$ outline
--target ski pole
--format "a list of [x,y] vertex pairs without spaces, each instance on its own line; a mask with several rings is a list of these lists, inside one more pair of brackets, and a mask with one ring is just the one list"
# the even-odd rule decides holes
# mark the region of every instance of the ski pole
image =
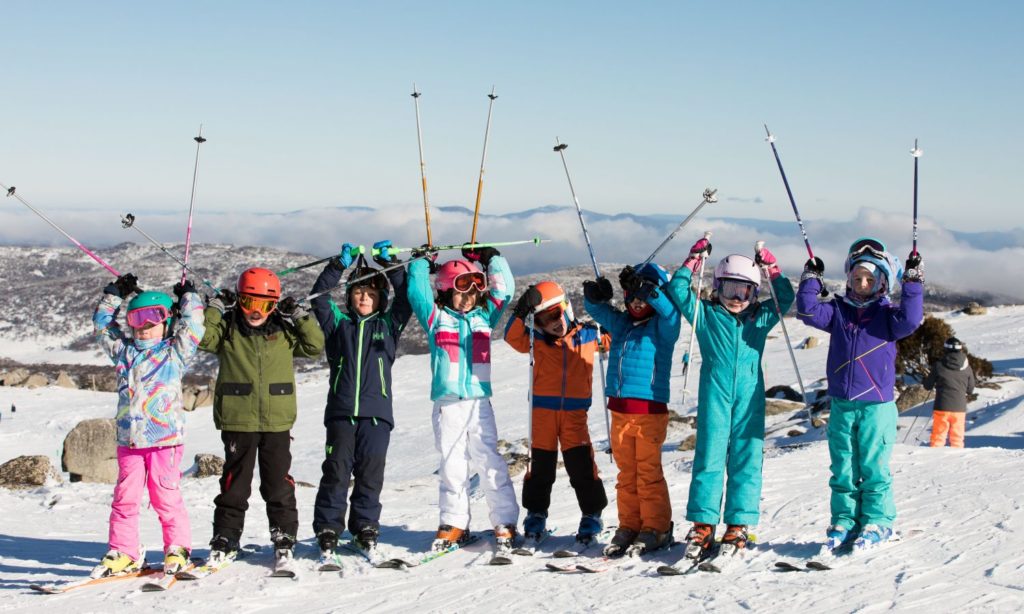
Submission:
[[414,257],[407,261],[394,264],[375,271],[375,272],[348,279],[343,282],[325,290],[308,295],[299,299],[298,302],[309,302],[316,298],[329,293],[336,289],[355,284],[404,266],[412,262],[426,258],[432,254],[431,252]]
[[[567,179],[591,260],[596,278],[600,279],[601,273],[594,252],[578,198],[575,192],[563,151],[569,146],[560,142],[556,136],[556,145],[553,151],[559,153]],[[602,332],[599,323],[596,328],[599,342],[598,358],[602,390],[602,396],[608,441],[607,453],[612,454],[612,441],[610,427],[610,418],[606,390],[606,376],[605,349],[601,347]]]
[[470,242],[475,244],[476,238],[476,234],[482,193],[484,172],[487,149],[493,104],[498,96],[494,94],[494,86],[492,86],[492,92],[487,96],[490,100],[487,118],[484,143],[478,182],[472,230]]
[[[498,247],[519,245],[532,244],[539,245],[543,243],[551,242],[551,239],[543,239],[539,237],[534,237],[533,239],[525,240],[502,242],[480,243],[456,244],[437,246],[429,246],[431,250],[437,251],[460,250],[464,248],[473,249],[483,247]],[[422,247],[403,247],[395,248],[388,248],[389,253],[402,253],[422,249]],[[375,256],[379,255],[380,249],[371,249],[371,254]]]
[[[318,259],[314,261],[293,267],[287,268],[275,273],[280,277],[296,271],[312,267],[326,262],[337,256],[337,254]],[[365,247],[361,245],[359,246],[355,246],[357,250],[356,254],[365,254]],[[393,248],[391,251],[394,252]]]
[[680,230],[686,226],[706,204],[717,202],[717,189],[707,188],[704,192],[702,201],[662,242],[638,268],[638,269],[654,260],[657,255],[669,242],[673,240]]
[[45,221],[52,227],[62,234],[87,255],[116,277],[120,277],[120,273],[60,227],[40,211],[30,204],[16,192],[16,187],[12,186],[8,187],[0,183],[0,187],[6,191],[7,197],[13,196],[24,205]]
[[[528,394],[528,433],[527,454],[530,465],[532,465],[532,453],[533,425],[532,418],[534,391],[534,375],[535,359],[534,348],[535,336],[534,332],[535,316],[533,312],[528,314],[526,324],[529,330],[529,371]],[[528,466],[527,474],[529,475],[529,470],[532,466]]]
[[422,141],[422,133],[418,100],[421,94],[417,89],[414,82],[412,97],[414,98],[419,156],[424,207],[427,241],[428,246],[432,244],[430,217],[430,213],[427,181],[425,173],[425,162]]
[[[767,135],[766,140],[770,145],[773,153],[791,205],[793,210],[810,259],[814,259],[815,257],[812,249],[799,212],[780,158],[775,145],[775,138],[770,132],[766,124],[764,125]],[[828,292],[823,282],[821,288],[820,296],[827,296]]]
[[769,274],[766,266],[760,261],[760,254],[761,250],[764,246],[764,241],[757,241],[755,244],[755,260],[758,264],[763,277],[767,279],[767,284],[776,313],[779,318],[779,322],[783,331],[785,342],[791,358],[801,391],[804,404],[804,408],[807,414],[809,424],[813,424],[813,419],[811,413],[805,388],[785,322],[783,314]]
[[164,253],[177,263],[183,267],[183,271],[192,273],[194,277],[201,279],[202,283],[211,289],[215,294],[219,295],[220,291],[209,281],[205,279],[187,264],[168,250],[151,236],[140,228],[134,225],[135,217],[132,213],[128,213],[121,218],[122,227],[125,229],[132,228],[136,230]]
[[913,240],[912,253],[917,254],[918,226],[918,160],[923,155],[923,151],[919,148],[917,139],[915,139],[914,147],[910,152],[914,159],[913,201]]
[[193,138],[197,144],[189,210],[186,238],[184,252],[184,259],[182,273],[181,283],[184,283],[188,269],[187,265],[189,258],[194,204],[200,147],[206,140],[202,135],[202,123],[199,129],[199,135]]
[[[682,402],[684,406],[688,392],[688,377],[691,360],[692,350],[695,337],[695,332],[700,311],[699,308],[706,261],[707,256],[701,256],[698,275],[698,280],[695,298],[691,328],[687,349],[683,357],[683,397]],[[709,231],[705,231],[703,239],[710,240],[712,233]]]

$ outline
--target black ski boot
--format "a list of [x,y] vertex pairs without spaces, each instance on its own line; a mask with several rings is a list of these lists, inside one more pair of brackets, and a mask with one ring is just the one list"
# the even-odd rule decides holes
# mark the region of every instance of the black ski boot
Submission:
[[648,528],[643,529],[637,536],[633,544],[628,551],[629,556],[641,556],[647,553],[660,549],[665,548],[672,544],[673,540],[673,530],[674,524],[670,524],[669,530],[662,532]]
[[354,537],[353,541],[356,546],[362,550],[369,552],[374,550],[377,546],[379,537],[379,529],[372,526],[368,526],[359,530],[358,534]]
[[236,557],[239,549],[239,543],[237,539],[233,539],[216,532],[210,543],[210,547],[209,564],[219,564]]
[[332,529],[322,529],[317,535],[317,540],[321,553],[333,553],[336,551],[338,543],[338,537],[337,532]]
[[610,542],[603,550],[604,555],[610,557],[619,557],[624,555],[626,551],[634,542],[639,534],[634,530],[627,528],[619,527],[616,531]]

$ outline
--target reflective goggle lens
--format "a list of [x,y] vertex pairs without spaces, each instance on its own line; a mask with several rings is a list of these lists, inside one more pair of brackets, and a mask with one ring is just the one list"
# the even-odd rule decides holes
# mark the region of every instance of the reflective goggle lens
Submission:
[[749,282],[725,279],[721,283],[719,293],[723,298],[744,301],[750,301],[756,294],[757,286]]
[[885,258],[885,247],[878,241],[871,239],[864,239],[857,242],[851,247],[850,256],[855,256],[867,254],[870,254],[879,258]]
[[126,316],[129,326],[133,328],[142,328],[149,324],[158,324],[166,320],[170,314],[168,310],[162,306],[158,305],[156,306],[142,307],[127,312]]
[[561,318],[564,311],[563,304],[560,303],[550,307],[540,312],[535,314],[535,319],[538,324],[545,325],[552,323]]
[[474,288],[481,292],[485,291],[487,288],[486,278],[483,273],[477,272],[471,272],[469,273],[464,273],[456,277],[453,284],[456,291],[462,293],[470,292]]
[[243,311],[252,312],[257,312],[265,314],[269,314],[276,306],[277,300],[272,298],[259,297],[245,294],[238,296],[238,303]]

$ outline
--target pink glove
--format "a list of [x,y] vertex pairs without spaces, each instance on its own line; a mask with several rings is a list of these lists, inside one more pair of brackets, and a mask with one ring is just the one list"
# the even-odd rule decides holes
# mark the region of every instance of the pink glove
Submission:
[[700,238],[691,248],[688,258],[684,261],[683,266],[689,269],[692,273],[696,273],[699,266],[701,258],[706,258],[710,255],[712,248],[710,241],[706,238]]
[[781,274],[781,270],[777,264],[777,260],[770,250],[763,246],[757,253],[755,258],[758,265],[765,267],[771,280],[775,279]]

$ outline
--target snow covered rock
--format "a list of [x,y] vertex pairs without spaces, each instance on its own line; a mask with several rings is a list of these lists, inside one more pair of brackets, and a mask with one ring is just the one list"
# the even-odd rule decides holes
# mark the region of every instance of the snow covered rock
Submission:
[[224,459],[214,454],[201,453],[194,456],[195,464],[193,477],[197,478],[214,477],[218,477],[223,473]]
[[22,384],[23,386],[31,389],[36,388],[44,387],[49,385],[49,380],[44,374],[36,372],[29,376]]
[[58,482],[62,481],[61,475],[55,470],[47,456],[37,455],[24,455],[13,459],[0,466],[0,486],[15,489],[22,489],[45,485],[51,479]]
[[983,306],[976,302],[971,301],[960,311],[968,315],[985,315],[987,312],[987,308]]
[[20,385],[28,378],[30,374],[28,370],[23,368],[16,368],[0,373],[0,385],[7,386],[15,386]]
[[72,482],[83,481],[116,484],[118,473],[116,457],[116,428],[114,419],[88,419],[80,422],[69,432],[64,441],[62,459],[63,470],[68,471]]
[[59,373],[54,383],[57,386],[68,388],[76,389],[79,387],[75,381],[67,372],[62,370]]

